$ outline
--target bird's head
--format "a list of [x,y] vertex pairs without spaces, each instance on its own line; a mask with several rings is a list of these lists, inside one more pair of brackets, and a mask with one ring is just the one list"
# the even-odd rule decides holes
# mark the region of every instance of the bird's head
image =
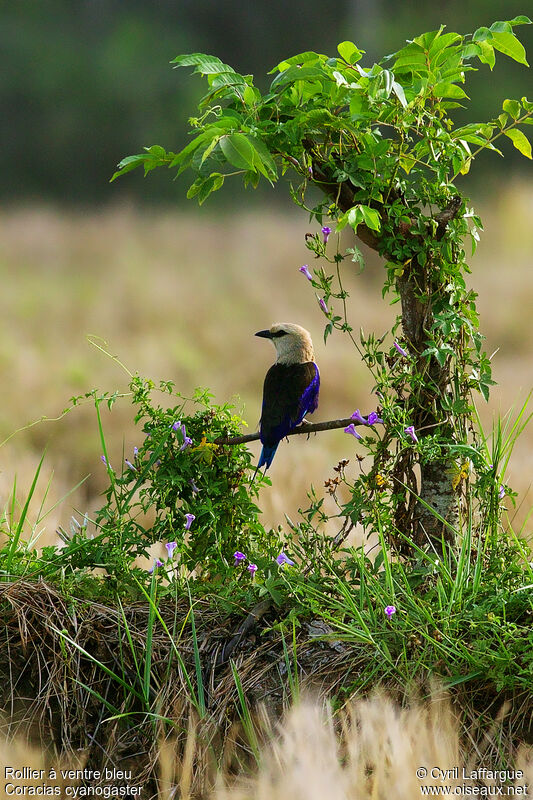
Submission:
[[285,364],[306,363],[314,360],[314,352],[311,337],[308,331],[299,325],[292,323],[275,323],[269,329],[260,331],[255,334],[257,336],[270,339],[275,347],[277,354],[276,363]]

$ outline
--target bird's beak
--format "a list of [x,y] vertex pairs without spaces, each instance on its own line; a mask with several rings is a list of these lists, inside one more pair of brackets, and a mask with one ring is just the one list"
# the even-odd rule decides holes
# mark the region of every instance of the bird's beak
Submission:
[[255,336],[272,339],[272,335],[270,331],[271,330],[263,330],[256,333],[255,332]]

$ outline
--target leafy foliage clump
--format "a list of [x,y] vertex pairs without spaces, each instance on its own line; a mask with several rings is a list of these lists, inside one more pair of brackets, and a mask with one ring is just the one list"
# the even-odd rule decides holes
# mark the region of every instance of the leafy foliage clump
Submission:
[[[213,586],[229,585],[243,573],[235,570],[234,552],[245,550],[248,561],[272,561],[280,551],[279,535],[262,527],[255,502],[260,487],[269,480],[260,474],[251,484],[252,456],[245,446],[220,445],[216,440],[240,433],[244,423],[231,404],[215,405],[208,390],[197,390],[191,399],[175,393],[171,382],[162,382],[159,388],[165,395],[179,401],[177,405],[161,406],[152,401],[154,383],[134,376],[131,383],[132,399],[136,408],[135,421],[142,430],[142,440],[119,469],[111,460],[107,449],[100,411],[103,402],[112,407],[117,397],[88,393],[95,404],[103,453],[102,457],[109,479],[105,502],[92,519],[74,520],[70,531],[60,531],[65,545],[44,547],[41,555],[25,545],[20,536],[25,519],[21,520],[18,533],[1,552],[8,574],[28,577],[36,573],[46,578],[77,586],[100,582],[94,570],[105,572],[106,582],[120,593],[138,595],[139,584],[146,586],[150,575],[136,563],[139,557],[149,557],[151,544],[159,543],[168,545],[164,572],[169,580],[176,582],[195,580]],[[163,564],[156,558],[156,572]]]
[[[243,548],[244,542],[256,547],[264,545],[266,532],[258,520],[259,509],[254,502],[261,482],[248,487],[248,475],[252,465],[251,455],[245,447],[216,444],[216,438],[239,434],[243,423],[230,404],[212,405],[210,392],[198,389],[191,402],[198,409],[192,414],[186,414],[187,402],[180,397],[180,404],[170,408],[155,407],[150,398],[152,383],[136,378],[132,384],[134,402],[138,407],[135,420],[142,428],[144,440],[120,476],[110,470],[110,486],[106,493],[107,502],[96,517],[97,525],[121,531],[122,541],[116,541],[119,548],[125,546],[132,555],[145,554],[147,543],[176,541],[180,562],[185,568],[207,576],[222,575],[233,562],[233,551]],[[166,382],[162,388],[171,395],[173,386]],[[139,515],[152,514],[149,526]]]

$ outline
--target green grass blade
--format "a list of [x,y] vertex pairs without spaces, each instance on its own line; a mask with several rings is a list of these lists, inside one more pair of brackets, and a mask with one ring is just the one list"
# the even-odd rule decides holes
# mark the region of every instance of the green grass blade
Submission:
[[[16,551],[27,515],[29,505],[33,496],[44,459],[45,454],[43,452],[37,468],[19,520],[15,531],[12,537],[6,561],[6,571],[9,572],[14,554]],[[15,501],[16,480],[15,482],[13,492],[13,505]],[[12,508],[12,519],[14,519],[14,508]]]

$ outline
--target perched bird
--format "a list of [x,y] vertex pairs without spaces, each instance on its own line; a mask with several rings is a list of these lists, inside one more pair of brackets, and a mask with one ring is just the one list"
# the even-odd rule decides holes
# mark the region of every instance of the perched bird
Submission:
[[274,323],[270,329],[257,332],[256,336],[270,339],[275,347],[277,354],[276,362],[267,372],[264,383],[262,410],[260,425],[260,439],[263,445],[257,470],[263,466],[270,467],[279,443],[286,435],[303,421],[306,414],[314,412],[318,406],[320,379],[318,367],[314,361],[314,353],[311,337],[307,330],[296,324],[290,323]]

